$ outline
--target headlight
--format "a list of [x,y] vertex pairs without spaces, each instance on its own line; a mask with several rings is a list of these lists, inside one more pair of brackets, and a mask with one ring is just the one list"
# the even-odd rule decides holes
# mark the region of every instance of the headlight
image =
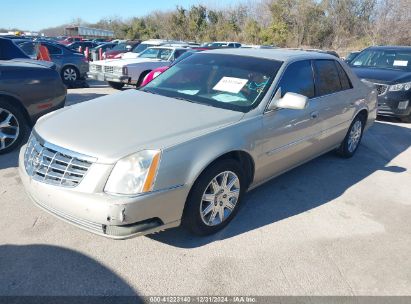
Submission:
[[401,91],[403,90],[407,91],[411,89],[411,82],[407,82],[405,83],[401,83],[393,85],[392,84],[389,88],[389,91]]
[[113,70],[114,73],[117,74],[123,74],[123,67],[114,67]]
[[105,192],[113,194],[133,195],[151,191],[153,188],[160,160],[161,151],[157,150],[145,150],[126,157],[118,161],[114,167],[105,186]]

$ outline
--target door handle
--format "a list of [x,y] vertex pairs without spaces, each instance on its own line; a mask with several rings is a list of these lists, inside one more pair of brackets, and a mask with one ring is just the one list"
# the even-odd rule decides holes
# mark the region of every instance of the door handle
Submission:
[[319,112],[317,111],[313,111],[315,112],[311,112],[310,115],[311,119],[317,119],[319,115]]

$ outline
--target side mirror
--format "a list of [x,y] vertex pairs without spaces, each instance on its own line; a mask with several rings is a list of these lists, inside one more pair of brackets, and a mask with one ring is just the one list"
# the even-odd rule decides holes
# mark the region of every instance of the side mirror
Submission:
[[297,93],[289,92],[287,92],[281,99],[281,88],[280,90],[279,88],[274,97],[270,103],[268,107],[268,110],[273,110],[277,108],[290,109],[300,110],[305,109],[308,105],[309,101],[308,97],[305,96]]

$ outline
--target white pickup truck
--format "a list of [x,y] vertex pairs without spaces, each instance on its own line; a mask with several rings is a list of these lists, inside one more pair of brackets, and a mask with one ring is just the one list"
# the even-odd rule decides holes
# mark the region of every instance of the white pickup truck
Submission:
[[176,47],[167,47],[151,47],[140,53],[138,57],[133,59],[126,59],[104,60],[91,62],[90,65],[88,75],[89,78],[107,82],[112,87],[116,89],[121,89],[126,84],[136,85],[138,87],[146,75],[152,70],[162,66],[168,66],[177,58],[188,50],[188,48]]

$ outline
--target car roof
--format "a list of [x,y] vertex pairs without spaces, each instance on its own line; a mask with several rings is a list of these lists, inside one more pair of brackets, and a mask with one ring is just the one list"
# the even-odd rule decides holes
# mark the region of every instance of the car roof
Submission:
[[186,50],[190,49],[186,47],[174,46],[169,46],[163,45],[165,46],[159,46],[149,47],[146,49],[163,49],[180,50]]
[[411,46],[372,46],[366,49],[370,50],[368,49],[377,50],[404,50],[411,51]]
[[281,61],[285,62],[288,61],[293,61],[297,59],[336,59],[335,56],[324,53],[317,52],[311,51],[291,50],[285,49],[256,49],[239,48],[235,49],[217,49],[201,52],[205,53],[224,54],[231,55],[250,56],[253,57],[269,59]]

